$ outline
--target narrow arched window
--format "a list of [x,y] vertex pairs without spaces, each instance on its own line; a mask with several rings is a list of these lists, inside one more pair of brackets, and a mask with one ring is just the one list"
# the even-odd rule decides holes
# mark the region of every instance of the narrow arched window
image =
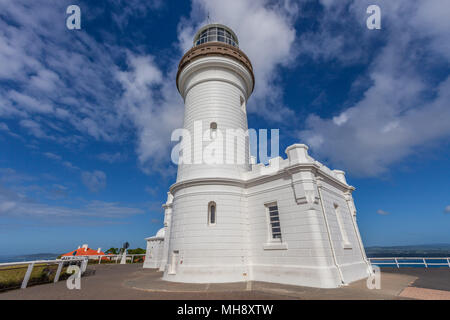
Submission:
[[216,223],[216,216],[217,212],[216,203],[214,202],[210,202],[208,205],[208,224],[211,225],[215,225]]
[[240,105],[241,109],[245,114],[246,112],[246,105],[245,100],[241,95],[240,97]]

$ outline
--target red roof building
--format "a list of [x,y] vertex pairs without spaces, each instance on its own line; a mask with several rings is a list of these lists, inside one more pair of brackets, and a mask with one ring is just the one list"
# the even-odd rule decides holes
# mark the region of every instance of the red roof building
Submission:
[[[87,244],[84,244],[84,245],[73,251],[64,254],[60,257],[75,256],[94,256],[91,258],[98,258],[98,256],[102,256],[106,254],[100,250],[102,249],[100,248],[97,249],[99,250],[94,250],[90,248],[89,248]],[[105,257],[101,259],[103,260],[110,259]]]

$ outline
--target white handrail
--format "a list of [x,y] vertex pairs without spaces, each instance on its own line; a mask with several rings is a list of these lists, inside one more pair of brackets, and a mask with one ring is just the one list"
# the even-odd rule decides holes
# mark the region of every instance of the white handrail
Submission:
[[56,260],[44,260],[26,261],[16,262],[0,263],[0,267],[10,266],[21,265],[28,265],[32,263],[36,264],[45,263],[58,263],[64,260],[58,259],[54,259]]
[[[86,255],[68,256],[64,256],[67,258],[71,258],[71,257],[75,258],[80,257],[86,257],[91,259],[108,258],[121,258],[122,256],[121,254],[111,255],[105,254],[107,255]],[[127,254],[126,257],[129,258],[137,257],[141,256],[145,256],[147,254]]]
[[390,260],[394,259],[409,260],[407,259],[414,260],[421,260],[425,258],[425,259],[430,260],[443,260],[450,259],[450,257],[372,257],[368,259],[375,260]]
[[[40,264],[58,264],[58,268],[54,280],[55,284],[59,279],[61,273],[62,267],[65,262],[69,262],[80,261],[82,262],[82,273],[86,270],[87,263],[87,259],[83,258],[73,258],[75,259],[65,260],[58,259],[52,260],[44,260],[26,261],[18,262],[0,263],[0,268],[3,267],[14,266],[27,265],[27,270],[24,277],[21,285],[21,289],[25,289],[28,285],[34,266]],[[0,271],[1,273],[1,268]]]
[[[110,260],[115,261],[116,264],[118,264],[120,259],[122,258],[122,254],[113,255],[109,255],[108,254],[104,255],[81,255],[73,256],[74,257],[72,258],[82,257],[86,258],[90,260],[97,260],[98,258],[98,264],[101,264],[102,260]],[[147,254],[126,254],[126,259],[127,261],[131,260],[131,263],[134,263],[135,257],[143,257]],[[69,260],[72,256],[66,256],[62,258],[64,259],[62,260]]]
[[25,289],[27,286],[29,280],[31,276],[32,270],[34,266],[34,263],[30,263],[28,266],[27,270],[21,285],[21,289]]
[[[450,269],[450,257],[376,257],[374,258],[368,258],[371,263],[378,265],[395,265],[398,269],[402,265],[423,265],[426,269],[430,266],[448,266]],[[426,260],[435,260],[448,261],[443,263],[435,262],[429,262]],[[409,260],[417,260],[416,262],[412,262]]]
[[[31,277],[32,272],[35,265],[42,264],[58,264],[58,268],[55,275],[54,283],[58,282],[62,269],[64,263],[71,262],[75,262],[82,261],[81,270],[83,274],[86,270],[89,259],[98,259],[100,264],[103,258],[116,258],[116,264],[123,255],[119,254],[117,255],[95,255],[87,256],[89,255],[66,256],[61,259],[50,260],[46,260],[24,261],[16,262],[0,263],[0,267],[22,266],[27,266],[27,270],[21,285],[22,289],[26,288]],[[126,260],[131,259],[131,263],[134,263],[134,257],[145,256],[145,254],[126,254]]]

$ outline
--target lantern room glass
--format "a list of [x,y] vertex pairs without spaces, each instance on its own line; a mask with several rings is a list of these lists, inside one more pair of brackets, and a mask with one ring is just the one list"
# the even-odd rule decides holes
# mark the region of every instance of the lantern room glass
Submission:
[[211,42],[222,42],[233,46],[238,48],[238,42],[234,35],[224,27],[216,26],[211,26],[202,31],[196,38],[194,42],[194,47],[204,43]]

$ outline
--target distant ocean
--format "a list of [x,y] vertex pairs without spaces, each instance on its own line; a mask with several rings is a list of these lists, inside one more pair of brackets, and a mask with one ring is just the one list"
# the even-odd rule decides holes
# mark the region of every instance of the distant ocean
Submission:
[[59,255],[60,254],[48,253],[39,253],[41,254],[20,255],[0,255],[0,263],[17,262],[27,261],[40,260],[52,260],[56,259]]

